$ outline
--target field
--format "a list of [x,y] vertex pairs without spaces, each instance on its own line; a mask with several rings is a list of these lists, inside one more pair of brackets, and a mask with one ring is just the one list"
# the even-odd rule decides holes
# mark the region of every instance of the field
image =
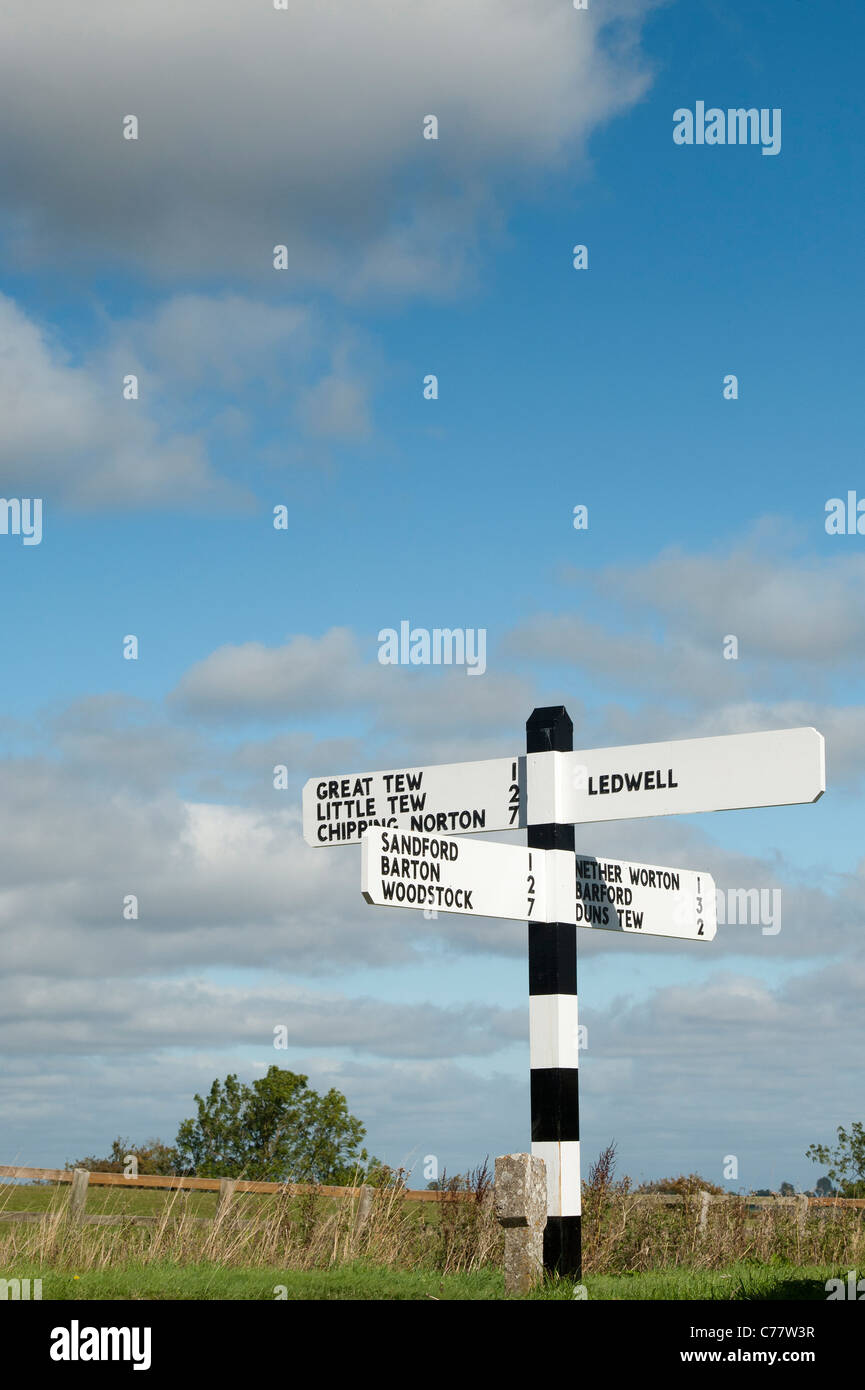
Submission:
[[[86,1223],[69,1218],[67,1185],[0,1185],[0,1214],[15,1212],[39,1218],[0,1221],[0,1277],[42,1279],[42,1299],[271,1300],[500,1300],[506,1298],[502,1270],[502,1238],[486,1190],[470,1201],[420,1203],[403,1200],[394,1188],[377,1190],[368,1221],[358,1224],[356,1201],[312,1194],[290,1197],[241,1194],[219,1215],[217,1193],[93,1187],[88,1194]],[[816,1211],[801,1225],[790,1210],[748,1212],[747,1203],[732,1202],[713,1212],[706,1230],[699,1227],[699,1203],[687,1199],[674,1208],[640,1206],[625,1192],[586,1189],[584,1222],[585,1291],[589,1300],[705,1300],[826,1299],[826,1281],[863,1265],[865,1223],[861,1212]],[[528,1297],[533,1299],[574,1300],[572,1281],[550,1280]]]

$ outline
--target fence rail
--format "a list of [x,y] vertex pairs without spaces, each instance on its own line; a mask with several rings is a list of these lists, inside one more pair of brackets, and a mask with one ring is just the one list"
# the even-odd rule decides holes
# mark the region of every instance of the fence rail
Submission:
[[[69,1214],[89,1224],[115,1224],[130,1220],[134,1224],[153,1224],[162,1218],[151,1215],[85,1215],[88,1186],[215,1192],[220,1195],[220,1212],[225,1211],[236,1193],[290,1196],[315,1193],[328,1197],[357,1198],[364,1217],[368,1212],[373,1190],[370,1186],[322,1186],[221,1178],[203,1178],[156,1175],[127,1176],[121,1173],[0,1165],[0,1178],[17,1179],[71,1184],[68,1204]],[[705,1226],[709,1207],[717,1202],[744,1201],[749,1208],[790,1206],[798,1209],[800,1223],[809,1209],[832,1207],[845,1210],[865,1208],[865,1198],[778,1196],[763,1197],[740,1194],[717,1195],[695,1191],[688,1196],[701,1204],[701,1226]],[[421,1202],[474,1201],[477,1195],[471,1191],[414,1190],[403,1188],[396,1190],[402,1199]],[[680,1193],[628,1193],[629,1200],[667,1206],[679,1206],[687,1199]],[[0,1221],[36,1221],[45,1219],[45,1213],[0,1210]],[[197,1222],[209,1222],[211,1218],[197,1217]]]
[[[221,1192],[226,1181],[231,1181],[235,1192],[242,1193],[299,1195],[314,1192],[331,1197],[355,1197],[365,1189],[361,1186],[317,1186],[313,1184],[299,1184],[219,1178],[203,1178],[157,1175],[139,1175],[133,1178],[121,1173],[89,1172],[89,1184],[95,1186],[115,1186],[127,1188],[150,1188],[192,1190]],[[0,1177],[29,1179],[34,1181],[73,1182],[75,1170],[67,1170],[0,1165]],[[437,1190],[422,1190],[400,1189],[403,1198],[415,1201],[439,1201],[444,1196],[458,1200],[474,1200],[474,1192],[459,1191],[445,1194]]]
[[[791,1196],[772,1195],[768,1196],[759,1196],[735,1193],[706,1194],[710,1202],[745,1201],[748,1206],[767,1206],[772,1207],[788,1205],[794,1206],[806,1198],[804,1193]],[[836,1206],[844,1209],[865,1208],[865,1198],[823,1197],[807,1196],[808,1207]],[[630,1192],[627,1200],[634,1199],[666,1205],[681,1204],[684,1199],[682,1194]],[[701,1192],[696,1190],[689,1195],[693,1198],[701,1196]]]

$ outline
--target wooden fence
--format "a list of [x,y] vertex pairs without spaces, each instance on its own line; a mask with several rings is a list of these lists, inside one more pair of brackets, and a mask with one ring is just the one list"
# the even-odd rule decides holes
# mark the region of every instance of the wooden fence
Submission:
[[[82,1169],[67,1170],[0,1165],[0,1178],[71,1184],[68,1202],[69,1214],[90,1224],[117,1224],[130,1221],[136,1224],[154,1224],[162,1218],[154,1215],[85,1215],[87,1193],[90,1186],[121,1187],[127,1189],[165,1189],[185,1191],[208,1191],[218,1193],[220,1198],[218,1213],[223,1215],[236,1193],[291,1196],[314,1193],[327,1197],[358,1199],[358,1216],[365,1218],[368,1214],[374,1189],[368,1185],[355,1187],[284,1183],[222,1178],[205,1178],[147,1175],[128,1177],[122,1173],[92,1172]],[[398,1195],[407,1200],[424,1202],[476,1200],[472,1191],[441,1192],[436,1190],[416,1190],[396,1188]],[[45,1218],[45,1213],[9,1210],[0,1209],[0,1221],[39,1221]],[[195,1221],[208,1222],[213,1218],[199,1217]]]
[[[220,1185],[230,1179],[222,1178],[204,1178],[155,1175],[140,1175],[131,1178],[121,1173],[89,1172],[90,1185],[119,1186],[129,1188],[159,1188],[210,1191],[221,1191]],[[235,1191],[262,1194],[284,1193],[291,1195],[314,1192],[327,1196],[356,1196],[361,1187],[325,1186],[231,1179]],[[0,1165],[0,1177],[21,1178],[39,1181],[72,1182],[74,1173],[84,1169],[64,1170]],[[413,1200],[436,1201],[440,1194],[436,1191],[403,1189],[403,1195]],[[457,1193],[458,1197],[471,1197],[472,1193]]]
[[[356,1187],[291,1184],[223,1178],[205,1178],[146,1175],[128,1177],[122,1173],[92,1172],[83,1169],[67,1170],[0,1165],[0,1178],[71,1184],[67,1209],[75,1218],[94,1224],[115,1224],[128,1221],[138,1224],[151,1224],[161,1220],[159,1216],[85,1215],[88,1187],[93,1186],[121,1187],[125,1189],[157,1189],[210,1191],[220,1194],[218,1214],[224,1214],[236,1193],[291,1196],[314,1193],[327,1197],[358,1199],[358,1215],[368,1215],[374,1189],[368,1185]],[[800,1194],[791,1197],[771,1196],[767,1197],[733,1194],[714,1195],[701,1192],[690,1194],[691,1200],[697,1198],[701,1205],[701,1225],[705,1225],[710,1206],[716,1202],[744,1200],[750,1209],[791,1206],[797,1208],[801,1223],[810,1208],[836,1207],[845,1210],[865,1208],[865,1198],[811,1197]],[[475,1201],[475,1193],[471,1191],[416,1190],[400,1188],[397,1193],[402,1199],[419,1202]],[[686,1198],[678,1194],[629,1193],[628,1200],[672,1206],[681,1205]],[[45,1218],[45,1213],[4,1210],[0,1211],[0,1221],[37,1221]],[[200,1217],[199,1222],[213,1219]]]

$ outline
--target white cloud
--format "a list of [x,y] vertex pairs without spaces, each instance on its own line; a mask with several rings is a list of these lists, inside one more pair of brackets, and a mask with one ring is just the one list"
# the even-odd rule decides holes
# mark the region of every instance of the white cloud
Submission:
[[530,697],[527,681],[490,668],[480,677],[468,677],[465,668],[382,665],[378,660],[378,632],[368,634],[365,644],[347,628],[332,628],[317,639],[301,633],[275,648],[256,642],[222,647],[190,667],[168,699],[172,706],[200,719],[219,721],[267,717],[279,719],[361,708],[371,714],[377,732],[399,730],[452,738],[454,726],[469,734],[476,726],[488,733],[504,724],[517,729],[524,725]]
[[117,1058],[125,1051],[255,1046],[264,1050],[269,1064],[286,1066],[286,1053],[297,1048],[351,1049],[378,1057],[439,1059],[463,1056],[486,1056],[527,1035],[527,1011],[472,1004],[397,1003],[369,997],[352,998],[340,993],[318,993],[273,981],[256,988],[230,988],[202,980],[108,978],[61,980],[19,975],[0,982],[0,1047],[20,1058],[57,1053],[95,1055],[108,1051]]
[[715,700],[723,675],[728,696],[746,689],[750,671],[736,663],[723,661],[721,639],[700,642],[678,634],[662,640],[645,629],[617,631],[606,624],[569,613],[536,615],[511,631],[502,645],[505,652],[513,657],[558,668],[573,667],[584,670],[598,686],[631,689],[637,672],[642,693],[674,693],[676,699]]
[[352,439],[366,437],[370,431],[370,423],[364,391],[357,383],[335,375],[325,377],[302,393],[298,406],[298,415],[306,431],[313,436],[336,439]]
[[865,578],[865,556],[854,554],[820,556],[796,551],[797,536],[776,521],[765,520],[743,539],[701,554],[672,546],[642,565],[607,567],[596,573],[570,572],[609,603],[618,599],[632,621],[645,621],[647,614],[663,622],[668,631],[660,645],[664,648],[687,642],[700,652],[719,653],[726,633],[738,636],[741,664],[756,665],[761,676],[772,663],[794,663],[798,679],[817,677],[829,667],[862,667],[865,662],[865,608],[860,600]]
[[145,402],[122,399],[122,375],[100,371],[97,365],[76,366],[48,331],[32,320],[9,298],[0,294],[0,457],[6,495],[19,491],[28,496],[56,496],[75,505],[98,508],[117,506],[153,507],[168,500],[180,507],[247,508],[250,500],[243,491],[218,478],[210,468],[202,440],[194,435],[162,431]]
[[[370,436],[371,351],[368,344],[329,323],[324,314],[289,304],[277,306],[239,295],[184,294],[170,297],[142,316],[105,323],[105,340],[77,362],[49,326],[38,323],[8,297],[0,295],[0,409],[4,421],[0,449],[6,492],[42,497],[93,510],[113,507],[248,512],[255,504],[250,492],[219,475],[211,456],[230,432],[245,436],[244,454],[254,462],[265,445],[249,437],[258,401],[264,392],[269,421],[285,452],[287,434],[296,447],[299,426],[311,439],[352,440]],[[122,391],[128,374],[138,377],[138,400],[124,400]]]
[[[291,267],[283,280],[325,283],[343,293],[386,287],[436,294],[452,286],[482,227],[489,230],[498,192],[581,156],[591,131],[641,98],[649,81],[635,39],[651,0],[622,0],[579,14],[560,0],[444,0],[430,7],[417,0],[330,0],[330,4],[292,4],[286,12],[227,0],[148,0],[147,4],[96,0],[35,15],[29,0],[7,0],[0,17],[0,119],[15,135],[0,152],[7,236],[22,259],[102,257],[164,273],[270,275],[271,247],[286,243]],[[433,112],[441,122],[438,142],[422,139],[422,119]],[[120,125],[128,113],[140,118],[139,140],[123,140]]]
[[284,387],[286,366],[294,368],[316,343],[318,332],[311,310],[294,304],[274,303],[233,293],[214,294],[180,293],[160,302],[151,312],[130,323],[115,326],[115,343],[119,337],[124,351],[135,351],[154,363],[161,380],[186,387],[205,381],[236,389],[253,379],[269,378],[273,386]]
[[[703,982],[662,988],[637,1004],[622,997],[605,1010],[590,1011],[588,1053],[581,1060],[581,1091],[588,1097],[587,1153],[623,1129],[621,1116],[627,1115],[627,1140],[622,1153],[622,1169],[633,1175],[688,1172],[695,1167],[708,1178],[721,1183],[724,1155],[733,1154],[739,1158],[739,1179],[732,1187],[779,1185],[783,1179],[813,1185],[822,1170],[804,1159],[808,1144],[832,1139],[838,1123],[849,1123],[851,1099],[858,1083],[857,1058],[864,1042],[861,1003],[863,964],[861,952],[843,964],[808,971],[772,986],[743,974],[717,974]],[[616,1061],[629,1064],[625,1072],[616,1074]],[[598,1061],[602,1086],[593,1084]],[[768,1171],[766,1154],[776,1171]]]

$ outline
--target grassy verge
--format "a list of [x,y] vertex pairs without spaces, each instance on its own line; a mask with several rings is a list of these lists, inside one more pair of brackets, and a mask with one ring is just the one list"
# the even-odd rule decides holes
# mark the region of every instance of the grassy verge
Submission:
[[34,1266],[15,1271],[21,1277],[42,1278],[42,1300],[249,1300],[274,1302],[279,1298],[290,1300],[448,1300],[495,1299],[505,1297],[502,1271],[493,1269],[469,1274],[441,1275],[435,1272],[409,1271],[353,1265],[326,1270],[303,1271],[274,1268],[227,1268],[212,1264],[179,1265],[165,1262],[89,1271],[77,1277],[67,1271],[40,1270]]
[[[764,1265],[746,1262],[730,1266],[727,1270],[690,1269],[679,1267],[638,1273],[589,1276],[583,1281],[590,1299],[605,1300],[673,1301],[691,1300],[710,1301],[826,1300],[826,1280],[843,1272],[828,1266],[800,1266],[781,1264]],[[561,1298],[573,1297],[573,1283],[560,1281],[559,1287],[554,1286],[531,1296]]]
[[[238,1300],[275,1301],[279,1296],[290,1301],[303,1300],[452,1301],[505,1299],[502,1271],[494,1268],[445,1276],[433,1271],[407,1271],[355,1263],[327,1270],[233,1267],[204,1262],[180,1265],[169,1260],[86,1271],[80,1275],[33,1265],[14,1269],[17,1277],[41,1278],[43,1300]],[[723,1271],[672,1269],[629,1275],[589,1276],[584,1281],[589,1300],[681,1301],[686,1300],[754,1301],[795,1299],[826,1301],[825,1280],[847,1271],[818,1267],[742,1264]],[[530,1294],[529,1300],[574,1300],[574,1284],[567,1280],[553,1280]]]
[[[44,1298],[274,1299],[273,1287],[284,1284],[288,1299],[503,1299],[503,1238],[486,1184],[469,1202],[410,1203],[395,1186],[375,1190],[370,1210],[361,1217],[357,1195],[339,1201],[319,1193],[266,1195],[240,1194],[217,1214],[217,1193],[94,1186],[88,1193],[87,1214],[98,1221],[77,1222],[68,1211],[68,1186],[7,1186],[0,1193],[0,1211],[26,1211],[43,1219],[0,1222],[0,1278],[42,1277]],[[818,1209],[800,1222],[798,1212],[784,1207],[750,1214],[746,1198],[724,1203],[701,1220],[700,1203],[692,1193],[672,1209],[638,1204],[624,1181],[618,1186],[609,1181],[584,1185],[583,1253],[589,1299],[621,1301],[826,1299],[826,1279],[865,1266],[865,1224],[860,1213]],[[574,1299],[573,1286],[564,1281],[545,1286],[531,1297],[554,1300]],[[111,1213],[127,1219],[106,1226],[97,1219]]]

